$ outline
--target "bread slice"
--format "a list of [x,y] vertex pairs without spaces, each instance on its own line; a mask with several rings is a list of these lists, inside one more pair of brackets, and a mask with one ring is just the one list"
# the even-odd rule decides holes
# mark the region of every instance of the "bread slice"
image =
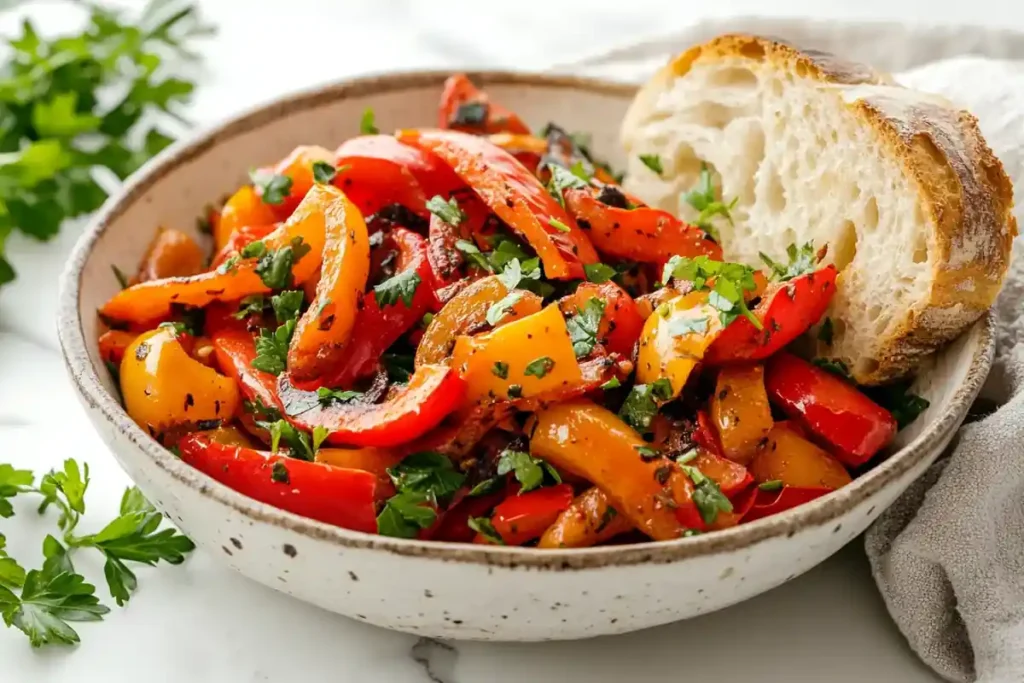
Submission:
[[[801,50],[779,41],[747,35],[726,35],[692,48],[673,60],[640,89],[622,125],[622,140],[629,157],[625,187],[652,205],[692,218],[693,212],[680,195],[697,184],[702,161],[710,166],[725,198],[739,197],[731,222],[718,221],[725,257],[750,264],[760,263],[759,251],[783,260],[789,243],[828,245],[828,257],[842,271],[829,313],[834,330],[831,344],[818,343],[818,354],[843,361],[860,384],[879,384],[911,372],[921,359],[965,330],[990,308],[1004,279],[1017,226],[1012,214],[1012,186],[1001,165],[982,138],[975,117],[941,98],[898,87],[888,76],[817,51]],[[664,169],[659,176],[639,160],[641,154],[659,154]]]

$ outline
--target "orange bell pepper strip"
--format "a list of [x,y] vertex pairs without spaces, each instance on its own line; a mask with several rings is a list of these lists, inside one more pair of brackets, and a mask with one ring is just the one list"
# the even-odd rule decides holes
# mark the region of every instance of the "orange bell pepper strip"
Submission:
[[383,447],[399,446],[423,435],[436,426],[461,403],[465,390],[465,383],[454,370],[444,365],[428,365],[417,368],[406,385],[393,392],[383,403],[367,403],[356,401],[341,403],[333,401],[325,405],[319,401],[317,393],[300,390],[291,385],[287,372],[279,378],[278,393],[284,406],[285,418],[301,429],[312,432],[315,427],[328,429],[327,443],[338,446]]
[[583,265],[598,262],[598,256],[586,235],[563,208],[531,173],[510,154],[483,138],[452,131],[406,130],[399,133],[400,140],[435,154],[443,161],[506,223],[525,238],[541,259],[546,277],[554,279],[584,279]]
[[722,448],[726,457],[741,464],[747,464],[757,451],[758,445],[762,442],[774,425],[764,381],[764,369],[762,365],[743,365],[722,368],[718,374],[715,390],[710,402],[710,415],[715,425]]
[[[486,317],[489,308],[506,297],[510,292],[498,276],[489,276],[471,283],[453,298],[435,315],[423,335],[416,350],[415,366],[439,363],[450,357],[459,336],[475,333],[490,327]],[[496,327],[539,312],[542,308],[542,298],[531,292],[519,289],[520,298],[511,305]]]
[[218,251],[228,243],[233,233],[248,226],[255,226],[273,224],[279,219],[271,206],[263,202],[253,185],[245,185],[233,194],[225,204],[221,211],[218,219],[212,225],[215,247]]
[[601,490],[595,487],[587,490],[575,498],[571,504],[542,535],[536,547],[546,549],[592,547],[633,529],[632,525],[626,517],[618,513]]
[[377,532],[376,505],[381,497],[381,483],[373,473],[359,470],[338,468],[320,462],[310,462],[241,447],[216,443],[203,434],[197,433],[184,437],[179,444],[182,460],[217,481],[246,496],[298,515],[344,528],[370,533]]
[[489,141],[510,153],[532,173],[536,174],[542,157],[547,152],[547,141],[542,138],[538,138],[531,135],[516,134],[504,132],[492,134],[488,136]]
[[514,113],[498,104],[492,102],[486,93],[474,85],[465,74],[454,74],[447,79],[443,88],[439,110],[438,128],[460,130],[468,133],[489,134],[505,132],[526,135],[530,134],[529,127]]
[[823,316],[835,291],[837,271],[834,265],[828,265],[816,271],[798,276],[787,282],[772,283],[764,292],[760,302],[753,310],[754,315],[762,322],[762,329],[758,330],[747,318],[741,316],[731,323],[707,350],[705,357],[708,363],[714,365],[761,360],[773,355],[805,332]]
[[673,396],[678,396],[683,389],[691,373],[701,361],[706,350],[721,332],[722,328],[719,311],[707,303],[707,292],[695,292],[672,299],[659,306],[658,310],[646,320],[640,339],[637,361],[637,383],[648,384],[667,377],[671,384]]
[[750,472],[758,483],[769,481],[781,481],[783,485],[797,488],[838,489],[852,481],[848,472],[838,460],[816,445],[800,436],[784,422],[776,424],[767,437],[767,441],[757,452],[750,464]]
[[598,341],[607,351],[630,357],[644,327],[644,321],[637,311],[636,304],[626,291],[611,281],[600,284],[584,283],[579,286],[574,293],[562,299],[559,304],[564,315],[573,315],[584,308],[591,298],[596,298],[604,302],[604,309],[598,330]]
[[769,398],[787,414],[830,448],[837,458],[850,467],[861,466],[892,441],[897,431],[897,422],[888,411],[875,403],[850,383],[789,353],[779,353],[772,357],[766,365],[765,383]]
[[[567,484],[558,485],[542,488],[518,495],[510,495],[494,509],[490,519],[494,529],[507,546],[520,546],[541,536],[573,502],[573,488]],[[478,536],[474,539],[474,543],[491,543],[489,539]]]
[[552,304],[541,311],[507,324],[489,333],[474,337],[462,336],[457,338],[452,354],[452,365],[467,382],[466,403],[470,405],[495,398],[530,398],[562,387],[580,384],[582,377],[565,322],[556,303]]
[[269,223],[261,225],[244,226],[234,231],[223,246],[217,251],[211,263],[211,269],[215,270],[227,260],[240,253],[242,249],[253,242],[263,239],[280,227],[281,223]]
[[[259,259],[253,258],[239,261],[230,269],[223,268],[191,277],[171,278],[140,283],[121,291],[104,304],[100,312],[111,319],[132,322],[141,322],[163,319],[169,315],[174,304],[203,307],[215,301],[231,301],[255,294],[265,294],[271,292],[256,271]],[[262,240],[268,253],[287,247],[292,248],[292,241],[300,239],[311,250],[295,262],[292,268],[292,276],[295,283],[300,284],[313,275],[320,265],[327,229],[326,222],[340,220],[345,214],[337,209],[344,198],[343,193],[332,187],[317,184],[306,196],[302,203],[283,225]]]
[[125,354],[126,350],[139,335],[139,333],[135,332],[119,330],[108,330],[101,335],[98,339],[98,346],[101,359],[105,362],[119,366]]
[[261,196],[261,200],[270,207],[279,220],[284,220],[292,213],[315,183],[313,171],[313,164],[319,161],[329,163],[334,162],[334,156],[331,151],[319,146],[311,146],[303,145],[295,148],[290,154],[268,171],[274,175],[288,177],[291,182],[287,195],[278,203],[268,203],[261,190],[258,186],[255,191]]
[[376,475],[382,482],[391,483],[387,469],[395,466],[405,457],[404,453],[387,448],[372,447],[354,448],[329,448],[325,447],[318,449],[313,460],[336,467],[367,471]]
[[298,381],[307,381],[322,376],[342,362],[361,306],[370,266],[370,249],[367,228],[363,218],[354,204],[342,195],[331,207],[325,223],[327,230],[320,275],[315,297],[299,320],[289,346],[287,364],[293,378]]
[[648,207],[622,208],[607,205],[598,200],[590,189],[568,189],[565,193],[566,208],[576,220],[578,226],[585,231],[594,246],[601,254],[615,258],[650,263],[666,263],[674,254],[689,257],[705,255],[714,260],[722,260],[722,248],[697,227],[683,222],[668,212]]
[[714,482],[725,496],[732,498],[750,486],[754,480],[747,468],[742,465],[700,448],[697,457],[690,463],[699,469],[703,474]]
[[120,385],[126,411],[135,422],[155,438],[159,438],[167,430],[185,424],[229,420],[237,413],[241,403],[238,387],[232,378],[222,375],[192,358],[186,351],[172,327],[160,327],[137,337],[126,349],[120,367]]
[[614,508],[628,519],[633,526],[657,541],[679,538],[687,529],[704,529],[704,522],[693,500],[694,484],[676,462],[658,454],[649,458],[650,445],[616,415],[602,407],[587,401],[573,401],[553,405],[535,414],[527,428],[530,439],[530,451],[556,467],[585,478],[605,492]]
[[245,448],[258,448],[258,445],[242,430],[232,425],[216,427],[216,429],[198,432],[211,441],[215,443],[227,446],[237,446]]
[[160,228],[150,245],[140,265],[135,282],[141,282],[171,277],[191,276],[204,271],[205,255],[196,242],[189,236],[179,230]]

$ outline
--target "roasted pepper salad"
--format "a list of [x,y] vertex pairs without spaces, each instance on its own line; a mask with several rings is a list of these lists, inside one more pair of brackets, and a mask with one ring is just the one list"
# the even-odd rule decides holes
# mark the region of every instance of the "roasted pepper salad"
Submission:
[[[723,261],[714,224],[729,220],[730,203],[718,195],[708,170],[686,198],[700,216],[691,225],[623,191],[612,169],[592,156],[585,139],[549,123],[539,135],[460,74],[445,83],[437,128],[380,133],[369,110],[358,124],[362,133],[332,150],[304,145],[275,165],[263,168],[203,221],[214,245],[212,260],[192,238],[174,229],[160,229],[134,275],[119,274],[123,288],[98,312],[106,326],[98,345],[118,383],[128,415],[188,464],[249,497],[322,522],[367,533],[442,541],[566,548],[651,539],[661,541],[722,529],[776,514],[844,486],[882,453],[898,430],[928,404],[897,386],[866,395],[846,378],[841,365],[808,363],[792,350],[809,329],[826,342],[832,322],[822,318],[835,289],[837,270],[825,262],[827,245],[785,245],[760,268]],[[643,159],[657,173],[660,158]]]

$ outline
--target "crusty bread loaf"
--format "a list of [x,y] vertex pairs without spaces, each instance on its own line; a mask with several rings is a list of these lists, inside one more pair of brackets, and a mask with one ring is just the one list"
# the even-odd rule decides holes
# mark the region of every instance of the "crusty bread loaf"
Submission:
[[[1012,213],[1012,187],[1002,167],[981,136],[975,118],[941,98],[899,87],[887,76],[828,55],[753,36],[726,35],[680,54],[639,91],[624,121],[621,135],[629,158],[625,188],[652,204],[687,217],[693,214],[680,195],[696,185],[702,160],[714,171],[724,197],[738,197],[731,224],[719,221],[723,249],[729,259],[757,265],[759,252],[784,259],[788,243],[828,245],[828,258],[842,270],[830,313],[834,331],[832,344],[818,343],[818,355],[843,360],[859,383],[876,384],[907,374],[922,358],[966,329],[990,307],[1003,281],[1017,228]],[[641,154],[659,154],[663,168],[660,177],[639,160]]]

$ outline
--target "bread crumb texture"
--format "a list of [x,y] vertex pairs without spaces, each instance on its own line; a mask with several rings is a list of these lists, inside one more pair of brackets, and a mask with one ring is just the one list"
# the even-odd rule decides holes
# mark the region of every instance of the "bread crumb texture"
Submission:
[[[828,259],[842,271],[829,313],[835,327],[831,347],[819,343],[818,354],[845,362],[859,383],[880,383],[910,373],[923,358],[967,328],[991,306],[1005,276],[1016,225],[1012,215],[1012,187],[1001,165],[981,137],[974,117],[939,97],[895,86],[889,77],[823,53],[798,50],[784,43],[750,36],[724,36],[681,54],[642,88],[624,120],[622,138],[629,157],[625,187],[653,205],[692,219],[695,214],[682,195],[697,184],[702,162],[708,163],[725,198],[739,197],[730,223],[719,223],[726,258],[756,265],[760,252],[779,258],[790,243],[828,244]],[[660,177],[639,161],[640,154],[659,154],[664,169]]]

